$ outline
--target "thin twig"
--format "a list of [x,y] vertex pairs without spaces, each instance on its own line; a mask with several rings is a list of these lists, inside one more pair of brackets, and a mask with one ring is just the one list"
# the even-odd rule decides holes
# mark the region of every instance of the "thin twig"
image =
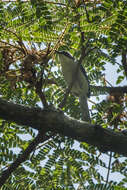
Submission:
[[126,59],[127,52],[126,54],[127,50],[125,51],[124,49],[122,52],[122,63],[126,77],[127,79],[127,57]]
[[51,55],[52,56],[54,54],[55,50],[56,50],[60,47],[60,43],[61,44],[66,33],[66,31],[68,27],[69,23],[68,22],[68,20],[63,31],[59,36],[58,40],[54,46],[54,47],[50,53],[49,56]]
[[89,102],[95,105],[97,104],[93,101],[89,99],[88,100]]
[[41,66],[40,76],[40,80],[36,83],[35,88],[36,88],[36,92],[40,98],[41,101],[44,107],[47,107],[48,105],[44,92],[42,92],[42,89],[44,82],[43,78],[45,66],[47,65],[49,59],[48,56],[50,52],[50,45],[51,45],[49,42],[48,46],[45,56],[46,57],[43,57],[42,63],[39,64],[44,66],[43,67]]
[[26,55],[27,54],[27,50],[21,38],[22,37],[20,37],[14,32],[8,29],[4,28],[1,28],[7,32],[11,33],[19,40],[17,41],[21,48],[20,50]]
[[45,70],[41,69],[41,73],[39,74],[41,74],[40,79],[35,85],[36,92],[38,95],[44,107],[47,107],[48,105],[46,98],[43,92],[42,93],[43,79],[43,75],[44,71]]
[[106,180],[106,186],[108,184],[110,171],[111,169],[111,164],[112,156],[112,152],[110,152],[109,161],[108,170]]
[[108,80],[103,77],[104,81],[109,85],[110,85],[111,88],[112,86],[112,85]]
[[42,93],[42,89],[39,93],[38,91],[38,94],[42,103],[44,107],[47,107],[48,105],[46,98],[43,92]]
[[[50,136],[45,136],[48,138],[44,141],[43,142],[43,143],[39,144],[41,145],[36,146],[36,150],[40,149],[41,147],[46,145],[47,144],[53,141],[53,138],[51,134]],[[35,150],[34,150],[30,158],[31,162],[32,160],[32,159],[35,153]]]
[[[21,51],[23,50],[19,47],[11,44],[7,42],[3,41],[0,40],[0,43],[3,43],[16,49],[19,49]],[[7,48],[6,46],[5,48]]]

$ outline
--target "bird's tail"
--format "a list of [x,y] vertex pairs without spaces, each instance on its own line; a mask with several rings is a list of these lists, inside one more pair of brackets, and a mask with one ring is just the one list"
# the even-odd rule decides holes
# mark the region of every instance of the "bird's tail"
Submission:
[[82,120],[84,121],[91,122],[89,111],[87,100],[87,97],[82,95],[82,96],[79,97],[80,107],[82,115]]

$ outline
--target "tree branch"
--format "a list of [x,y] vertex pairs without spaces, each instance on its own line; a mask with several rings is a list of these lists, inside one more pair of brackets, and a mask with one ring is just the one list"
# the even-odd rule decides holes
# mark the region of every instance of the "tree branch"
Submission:
[[20,125],[24,125],[30,127],[31,127],[40,131],[51,131],[77,140],[83,142],[85,142],[94,146],[98,147],[102,152],[109,151],[115,152],[121,154],[125,156],[127,156],[127,151],[126,147],[127,141],[127,136],[120,132],[112,132],[114,131],[108,129],[104,129],[100,126],[91,124],[87,122],[79,121],[73,118],[71,118],[65,115],[64,114],[61,110],[57,110],[54,108],[46,108],[42,110],[43,109],[37,108],[32,108],[23,106],[8,102],[7,101],[0,98],[0,117],[8,121],[11,121],[15,122]]
[[4,171],[3,172],[0,178],[0,187],[2,187],[2,186],[9,177],[14,170],[22,163],[27,159],[30,154],[35,148],[39,143],[45,141],[45,136],[43,134],[39,133],[37,136],[26,149],[23,153],[19,155],[20,156],[16,159],[17,160],[13,162],[9,167],[9,168]]
[[122,53],[122,63],[125,73],[127,79],[127,60],[126,55],[127,57],[127,51],[123,50]]
[[94,91],[96,95],[97,93],[100,94],[102,94],[100,93],[101,91],[103,95],[104,94],[119,93],[124,94],[122,93],[127,93],[127,86],[112,87],[102,86],[95,86],[91,85],[90,88],[91,88],[91,92],[92,92],[91,96],[94,95]]

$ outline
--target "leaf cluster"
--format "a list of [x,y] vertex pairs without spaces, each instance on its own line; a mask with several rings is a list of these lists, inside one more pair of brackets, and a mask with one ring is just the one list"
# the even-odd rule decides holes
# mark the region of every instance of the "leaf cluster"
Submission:
[[[0,1],[0,95],[5,99],[13,101],[16,103],[32,106],[51,105],[59,106],[63,99],[67,87],[63,78],[59,63],[55,54],[56,49],[69,51],[78,61],[82,53],[84,47],[84,58],[82,63],[86,70],[91,84],[95,86],[92,90],[92,95],[97,95],[99,103],[92,105],[92,121],[101,124],[105,127],[109,126],[117,131],[125,129],[126,123],[126,96],[122,94],[110,94],[108,98],[102,101],[98,94],[108,95],[105,89],[101,91],[96,89],[96,85],[106,86],[109,84],[105,77],[105,67],[107,64],[117,66],[117,70],[119,77],[115,80],[118,85],[126,78],[126,74],[124,66],[124,60],[122,56],[127,50],[127,2],[118,0],[114,1],[109,0],[105,1],[70,1],[66,0],[48,1],[33,0],[29,1]],[[46,142],[39,145],[36,149],[29,157],[13,174],[4,185],[2,189],[26,189],[30,190],[35,189],[100,189],[125,189],[126,182],[126,159],[120,162],[118,155],[113,155],[113,159],[109,172],[122,174],[123,178],[120,182],[115,182],[111,180],[106,183],[106,178],[98,168],[99,166],[103,170],[108,171],[108,165],[101,157],[97,149],[85,143],[79,143],[71,140],[65,137],[60,137],[55,134]],[[9,123],[0,119],[0,154],[1,172],[11,164],[28,145],[30,141],[34,138],[37,132],[30,128],[18,126],[14,123]],[[63,108],[64,113],[77,119],[81,119],[81,116],[78,99],[70,94]],[[122,60],[120,64],[116,63],[119,55]],[[84,35],[84,39],[82,42],[82,35]]]

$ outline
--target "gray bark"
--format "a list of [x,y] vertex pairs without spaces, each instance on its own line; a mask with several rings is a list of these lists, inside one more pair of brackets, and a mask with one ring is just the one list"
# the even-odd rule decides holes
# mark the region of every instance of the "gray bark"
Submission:
[[22,105],[18,105],[7,101],[0,98],[0,118],[17,123],[17,124],[22,126],[24,125],[28,127],[31,127],[40,131],[52,131],[58,133],[62,135],[67,136],[76,140],[90,144],[99,148],[102,152],[109,151],[115,152],[121,154],[125,156],[127,156],[127,135],[126,135],[121,132],[112,132],[114,131],[108,129],[104,129],[100,126],[91,124],[87,122],[80,121],[73,118],[71,118],[65,115],[64,114],[61,110],[58,110],[54,108],[49,107],[45,109],[27,107]]

